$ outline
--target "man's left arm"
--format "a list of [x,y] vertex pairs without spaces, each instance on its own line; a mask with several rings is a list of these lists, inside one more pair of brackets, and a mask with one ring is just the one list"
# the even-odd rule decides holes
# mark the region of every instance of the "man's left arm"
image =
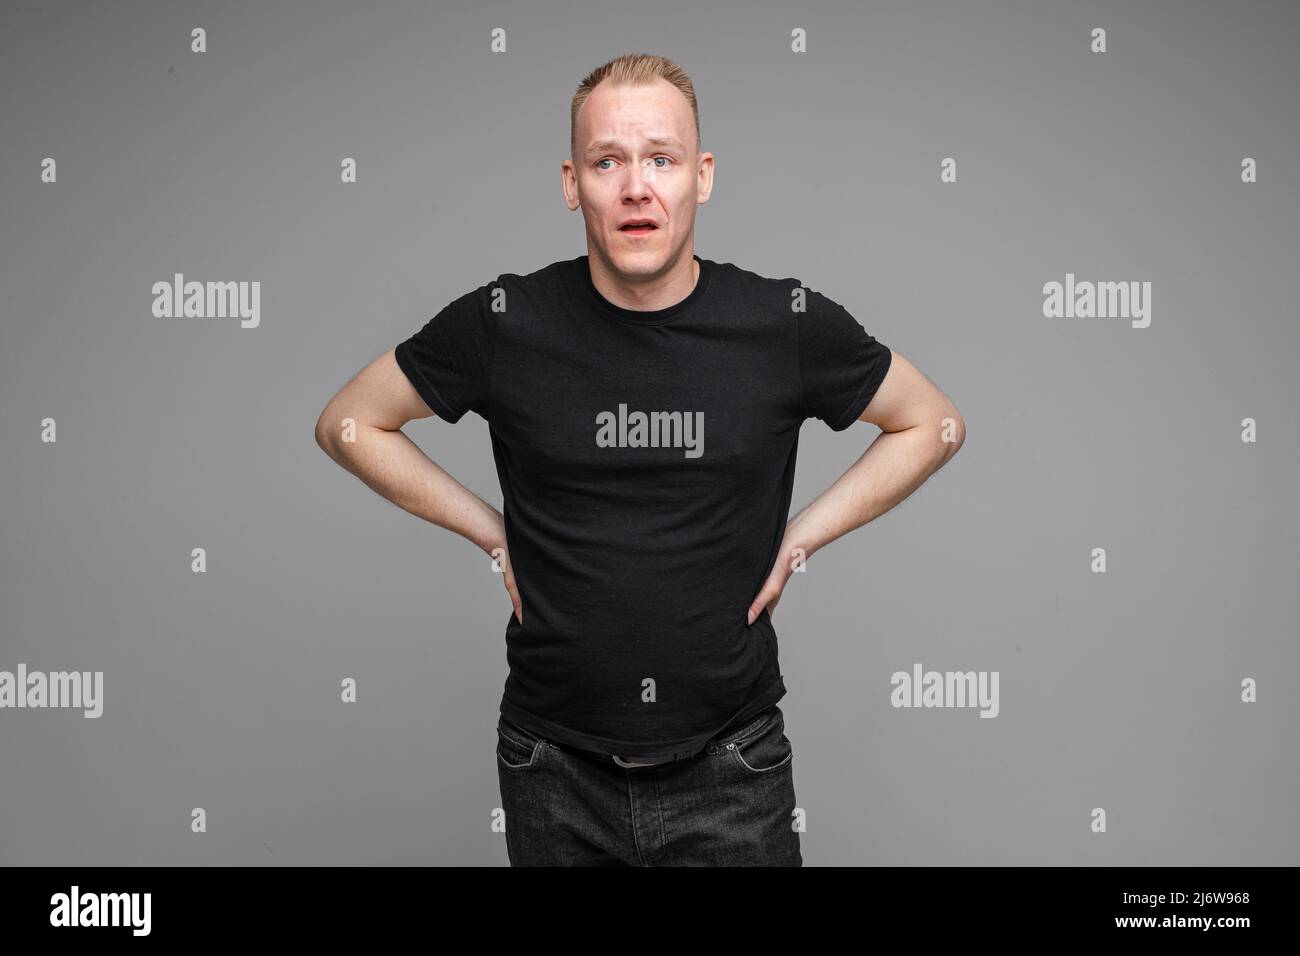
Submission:
[[798,558],[805,560],[829,543],[878,517],[906,498],[957,453],[965,439],[965,423],[953,402],[932,382],[899,353],[893,351],[888,372],[858,420],[877,425],[882,431],[864,453],[839,479],[788,522],[776,563],[748,611],[747,620],[751,625],[765,606],[771,615]]

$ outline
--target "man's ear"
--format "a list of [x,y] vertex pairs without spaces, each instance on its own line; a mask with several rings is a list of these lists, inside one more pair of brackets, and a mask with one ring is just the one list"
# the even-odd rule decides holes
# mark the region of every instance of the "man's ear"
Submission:
[[567,207],[573,212],[581,206],[576,174],[576,169],[571,160],[564,160],[562,164],[562,189]]

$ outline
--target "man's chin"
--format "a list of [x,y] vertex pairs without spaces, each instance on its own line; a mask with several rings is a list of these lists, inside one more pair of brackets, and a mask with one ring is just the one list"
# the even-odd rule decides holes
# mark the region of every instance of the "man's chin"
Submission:
[[630,271],[652,273],[660,271],[666,267],[672,251],[668,244],[656,241],[648,243],[634,242],[620,242],[616,239],[612,246],[605,249],[611,262]]
[[610,251],[609,259],[613,268],[627,276],[650,276],[660,273],[664,269],[667,257],[662,251],[640,250],[615,250]]

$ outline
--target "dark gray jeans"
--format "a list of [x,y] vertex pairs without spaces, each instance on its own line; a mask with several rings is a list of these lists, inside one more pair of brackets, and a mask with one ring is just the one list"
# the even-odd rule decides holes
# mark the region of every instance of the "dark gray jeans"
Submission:
[[785,736],[782,709],[774,705],[743,726],[713,738],[698,755],[663,764],[624,769],[610,759],[560,745],[532,734],[502,716],[498,724],[497,760],[508,856],[512,866],[802,866],[798,832],[793,828],[795,804],[791,741]]

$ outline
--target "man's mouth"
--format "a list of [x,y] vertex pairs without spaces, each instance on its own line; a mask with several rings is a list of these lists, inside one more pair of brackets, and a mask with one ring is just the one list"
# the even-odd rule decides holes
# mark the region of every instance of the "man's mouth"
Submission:
[[620,226],[620,231],[631,234],[647,234],[657,230],[657,226],[652,221],[646,220],[634,220]]

